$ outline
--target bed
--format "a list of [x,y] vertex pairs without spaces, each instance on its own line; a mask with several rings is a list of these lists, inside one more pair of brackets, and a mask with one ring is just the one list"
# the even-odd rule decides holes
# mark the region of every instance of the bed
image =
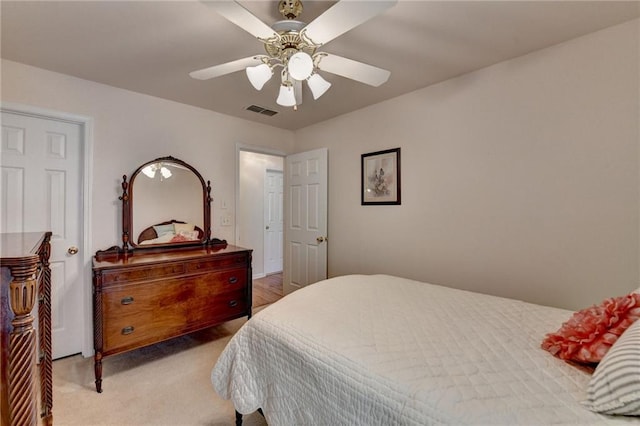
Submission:
[[215,389],[224,399],[231,399],[238,413],[247,414],[261,409],[269,425],[319,425],[536,424],[578,424],[582,425],[637,424],[638,417],[606,415],[590,411],[584,404],[593,369],[568,363],[541,349],[541,342],[547,333],[555,330],[572,315],[570,311],[443,287],[385,275],[353,275],[329,279],[297,291],[257,313],[233,337],[214,366],[211,377]]
[[138,237],[137,244],[144,245],[191,242],[198,241],[202,241],[204,237],[204,230],[195,225],[172,219],[167,221],[150,226],[143,230]]

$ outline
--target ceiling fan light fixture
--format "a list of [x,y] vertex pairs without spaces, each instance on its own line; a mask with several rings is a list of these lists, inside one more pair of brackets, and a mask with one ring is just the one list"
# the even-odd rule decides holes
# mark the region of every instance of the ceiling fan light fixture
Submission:
[[278,104],[285,107],[292,107],[296,105],[296,100],[294,90],[291,85],[282,84],[280,88],[279,94],[276,102]]
[[271,67],[267,64],[264,63],[259,65],[251,67],[246,67],[246,73],[248,78],[250,82],[256,90],[261,90],[266,82],[270,80],[273,74]]
[[289,75],[296,80],[305,80],[310,77],[313,71],[314,66],[312,57],[305,52],[299,51],[290,57],[288,61],[287,68]]
[[315,100],[322,96],[331,86],[331,84],[318,74],[314,73],[307,79],[307,83],[310,89]]
[[162,174],[163,178],[167,179],[171,177],[172,175],[172,174],[171,170],[166,167],[162,166],[160,170],[161,174]]
[[244,70],[250,82],[256,90],[261,90],[274,74],[275,67],[282,67],[282,85],[276,101],[281,106],[291,106],[295,109],[302,104],[302,82],[306,80],[316,100],[330,88],[331,84],[315,73],[319,70],[377,87],[388,80],[391,72],[370,65],[324,52],[317,52],[320,48],[339,36],[380,14],[396,4],[398,0],[359,1],[339,0],[309,24],[296,20],[302,11],[302,0],[279,0],[279,9],[285,19],[277,22],[269,26],[242,5],[239,0],[226,0],[224,1],[207,1],[220,15],[258,39],[264,44],[266,55],[257,55],[194,71],[189,74],[192,78],[204,80]]
[[142,169],[142,172],[148,177],[152,179],[155,177],[156,169],[154,166],[155,165],[148,165]]

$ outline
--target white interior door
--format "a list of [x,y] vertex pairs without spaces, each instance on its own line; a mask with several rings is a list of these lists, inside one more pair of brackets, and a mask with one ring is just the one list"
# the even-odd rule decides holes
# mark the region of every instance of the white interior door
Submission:
[[327,207],[328,151],[325,147],[317,150],[291,155],[286,158],[286,184],[285,245],[285,265],[283,286],[285,294],[307,285],[325,279],[327,275]]
[[282,171],[266,170],[265,182],[264,211],[265,215],[264,222],[264,264],[265,274],[270,274],[283,271],[283,181],[284,179]]
[[82,244],[81,128],[79,124],[12,113],[2,112],[1,168],[0,181],[1,194],[0,215],[0,232],[35,232],[52,231],[50,261],[52,276],[52,341],[53,359],[82,352],[83,338],[83,299],[82,256],[78,255]]

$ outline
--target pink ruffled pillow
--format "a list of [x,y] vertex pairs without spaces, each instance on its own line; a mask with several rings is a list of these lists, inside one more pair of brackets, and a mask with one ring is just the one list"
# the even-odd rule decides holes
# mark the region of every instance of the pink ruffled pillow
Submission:
[[179,242],[183,242],[190,241],[187,237],[181,234],[177,234],[169,241],[172,243]]
[[573,314],[571,318],[555,333],[547,334],[542,343],[542,348],[561,359],[585,363],[599,363],[609,349],[629,326],[640,317],[640,294],[632,293],[628,295],[606,299],[600,305],[587,308]]

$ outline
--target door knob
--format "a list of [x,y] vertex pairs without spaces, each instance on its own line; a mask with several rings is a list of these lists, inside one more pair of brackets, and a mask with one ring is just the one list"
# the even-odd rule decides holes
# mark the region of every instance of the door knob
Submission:
[[72,246],[68,248],[68,254],[73,255],[77,254],[79,250],[78,249],[77,247],[73,246]]
[[267,230],[271,229],[270,228],[267,224],[266,229]]
[[327,240],[325,237],[321,236],[319,237],[317,237],[316,240],[318,243],[321,243]]

